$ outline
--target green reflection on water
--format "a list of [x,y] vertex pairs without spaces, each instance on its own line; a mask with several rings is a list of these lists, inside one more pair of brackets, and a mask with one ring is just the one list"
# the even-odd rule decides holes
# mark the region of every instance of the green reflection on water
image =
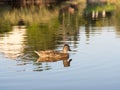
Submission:
[[55,41],[55,36],[57,32],[57,27],[60,25],[55,25],[56,23],[51,27],[50,27],[46,24],[42,24],[39,26],[32,26],[28,27],[27,32],[27,38],[28,44],[27,42],[28,46],[33,46],[31,47],[35,50],[40,50],[51,49],[55,48],[55,44],[56,46]]
[[43,23],[38,26],[34,26],[34,25],[27,28],[27,46],[30,46],[30,49],[33,50],[40,50],[55,49],[56,47],[56,45],[60,44],[60,41],[62,41],[66,38],[67,40],[67,37],[72,36],[78,37],[76,36],[79,26],[79,16],[78,18],[77,14],[73,14],[75,15],[66,16],[64,22],[60,24],[60,21],[58,21],[58,18],[55,19],[48,23]]

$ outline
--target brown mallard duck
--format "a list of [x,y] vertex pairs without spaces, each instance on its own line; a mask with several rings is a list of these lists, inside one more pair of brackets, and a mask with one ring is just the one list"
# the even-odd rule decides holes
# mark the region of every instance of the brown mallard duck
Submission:
[[35,51],[36,54],[41,58],[52,58],[53,60],[58,59],[69,58],[68,50],[69,51],[71,51],[70,46],[67,44],[65,44],[63,48],[62,52],[52,50],[40,51]]

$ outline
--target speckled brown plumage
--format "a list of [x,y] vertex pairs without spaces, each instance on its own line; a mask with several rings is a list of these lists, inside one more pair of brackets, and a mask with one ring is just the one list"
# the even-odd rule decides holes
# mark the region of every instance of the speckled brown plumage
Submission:
[[69,58],[68,50],[69,52],[70,50],[70,48],[68,44],[65,44],[63,48],[63,51],[61,52],[52,50],[40,51],[35,51],[36,54],[41,58],[51,58],[56,59]]

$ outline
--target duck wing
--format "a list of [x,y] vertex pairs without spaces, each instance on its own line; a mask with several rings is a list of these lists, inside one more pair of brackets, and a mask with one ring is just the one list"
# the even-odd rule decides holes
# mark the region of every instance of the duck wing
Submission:
[[46,50],[48,51],[34,51],[38,56],[43,57],[55,57],[53,56],[57,54],[61,52],[50,50]]

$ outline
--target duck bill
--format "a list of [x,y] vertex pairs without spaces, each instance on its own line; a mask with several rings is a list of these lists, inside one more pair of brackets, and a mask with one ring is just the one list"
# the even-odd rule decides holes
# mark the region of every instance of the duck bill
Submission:
[[69,47],[69,51],[73,51],[70,49]]

